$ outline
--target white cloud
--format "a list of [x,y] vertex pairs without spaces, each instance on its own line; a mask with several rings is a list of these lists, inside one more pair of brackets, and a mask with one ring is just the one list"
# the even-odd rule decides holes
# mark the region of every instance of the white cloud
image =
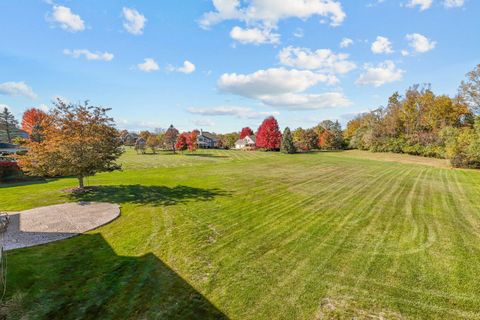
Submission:
[[401,55],[404,56],[409,56],[410,54],[410,52],[409,51],[404,49],[405,50],[401,50]]
[[[157,128],[164,128],[165,124],[160,123],[153,121],[136,120],[128,119],[115,119],[116,124],[118,128],[118,129],[122,130],[125,129],[129,131],[133,131],[137,132],[145,130],[154,131],[156,127]],[[182,128],[178,128],[179,130]]]
[[187,60],[185,60],[182,67],[178,68],[178,71],[187,74],[189,74],[195,71],[196,68],[194,64]]
[[187,60],[185,60],[182,67],[176,67],[171,65],[167,66],[167,70],[171,72],[179,72],[187,74],[193,73],[196,69],[196,67],[194,64]]
[[5,82],[0,84],[0,94],[11,96],[21,96],[32,99],[35,99],[37,96],[33,91],[31,87],[30,87],[24,82]]
[[47,112],[51,109],[45,104],[41,104],[36,107],[44,112]]
[[289,93],[281,95],[264,97],[263,102],[271,106],[284,107],[291,109],[309,110],[318,109],[343,107],[350,106],[352,102],[340,92],[325,92],[327,93],[311,94],[301,94]]
[[135,35],[141,35],[145,26],[145,24],[147,20],[144,15],[138,12],[137,10],[125,7],[124,7],[122,11],[123,11],[123,15],[124,19],[123,26],[127,32],[128,32]]
[[259,23],[265,26],[271,27],[275,27],[279,20],[285,19],[293,17],[305,20],[315,15],[330,18],[330,25],[337,26],[343,22],[346,16],[339,1],[329,0],[293,0],[283,1],[261,0],[250,0],[246,5],[242,6],[243,2],[239,0],[212,0],[215,10],[210,12],[205,13],[200,21],[200,25],[206,28],[226,20],[238,20],[243,21],[249,25]]
[[267,95],[278,95],[286,93],[294,93],[304,91],[320,82],[334,84],[339,80],[334,76],[318,74],[308,70],[288,70],[284,68],[269,68],[271,69],[257,71],[251,74],[245,74],[227,73],[222,75],[218,82],[219,89],[223,91],[251,98],[258,98]]
[[159,70],[159,67],[155,60],[151,58],[145,58],[143,63],[138,64],[137,66],[139,70],[146,72],[150,72]]
[[70,8],[64,6],[58,5],[53,5],[53,11],[50,17],[51,20],[59,24],[62,29],[73,32],[82,31],[86,28],[84,22],[79,15],[73,13]]
[[244,29],[238,26],[235,26],[230,33],[231,38],[243,44],[253,44],[257,45],[266,43],[277,44],[280,42],[280,35],[276,33],[272,33],[271,29],[261,28],[248,28]]
[[192,123],[197,126],[203,126],[210,127],[215,125],[215,122],[213,120],[209,119],[194,119],[196,120],[192,120]]
[[303,29],[299,28],[297,28],[295,32],[294,31],[293,36],[298,38],[302,38],[304,37],[304,33]]
[[421,12],[430,8],[433,2],[433,0],[409,0],[408,4],[407,2],[407,7],[414,8],[418,6],[420,9]]
[[464,6],[465,2],[465,0],[444,0],[443,3],[444,7],[447,8],[456,8]]
[[352,39],[348,38],[343,38],[341,42],[340,43],[340,47],[342,48],[346,48],[353,44],[355,42]]
[[401,80],[405,71],[397,68],[394,62],[388,60],[382,63],[381,63],[376,66],[368,65],[370,64],[365,65],[365,72],[357,79],[356,84],[361,85],[372,85],[376,87],[379,87],[387,83]]
[[263,118],[270,115],[277,116],[280,114],[278,111],[255,111],[250,108],[234,106],[216,106],[218,107],[204,108],[200,108],[192,107],[187,109],[188,113],[195,114],[205,116],[232,116],[243,119],[256,119]]
[[307,48],[298,48],[290,46],[281,50],[278,56],[280,63],[284,65],[303,69],[316,70],[321,72],[344,74],[353,70],[357,67],[353,62],[348,60],[349,55],[341,53],[336,54],[329,49],[319,49],[313,52]]
[[316,73],[309,70],[298,70],[294,69],[290,70],[283,68],[272,68],[270,69],[257,71],[251,74],[223,74],[218,81],[218,86],[221,91],[226,92],[261,101],[265,105],[284,107],[292,109],[318,109],[327,107],[346,106],[351,103],[340,93],[332,92],[317,94],[303,92],[319,83],[333,84],[339,82],[335,76]]
[[92,60],[111,61],[114,57],[113,53],[106,52],[103,53],[99,52],[92,52],[86,49],[76,49],[72,50],[68,49],[64,49],[63,52],[66,55],[73,56],[71,57],[78,58],[82,56],[83,56],[88,60]]
[[382,53],[386,54],[390,54],[394,52],[392,46],[392,44],[388,38],[386,37],[381,36],[377,36],[376,41],[372,43],[371,47],[371,51],[376,54],[382,54]]
[[416,33],[412,33],[414,34],[409,34],[405,37],[409,40],[409,46],[413,48],[415,52],[420,53],[424,53],[429,51],[435,48],[436,44],[436,42],[429,39],[423,35]]

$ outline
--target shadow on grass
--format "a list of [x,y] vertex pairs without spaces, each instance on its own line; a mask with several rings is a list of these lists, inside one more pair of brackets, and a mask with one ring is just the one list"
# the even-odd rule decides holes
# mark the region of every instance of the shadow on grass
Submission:
[[218,196],[230,196],[228,192],[217,189],[206,189],[183,186],[168,187],[166,186],[146,186],[145,185],[127,185],[101,186],[93,187],[89,192],[83,193],[73,193],[69,195],[78,201],[95,201],[100,202],[123,203],[146,204],[157,206],[165,206],[192,201],[209,201]]
[[200,154],[187,153],[189,154],[185,154],[185,156],[197,157],[201,157],[216,158],[229,158],[226,156],[217,155],[209,154],[204,154],[198,153]]
[[87,234],[81,236],[35,248],[22,249],[10,252],[9,265],[7,301],[14,299],[16,294],[22,293],[21,307],[16,310],[21,316],[27,318],[32,315],[39,319],[229,319],[218,308],[153,253],[148,253],[142,256],[118,256],[101,234]]
[[26,177],[28,178],[16,179],[8,180],[4,181],[0,181],[0,189],[3,188],[32,185],[38,184],[42,184],[58,180],[57,178],[51,178],[31,177],[33,178]]

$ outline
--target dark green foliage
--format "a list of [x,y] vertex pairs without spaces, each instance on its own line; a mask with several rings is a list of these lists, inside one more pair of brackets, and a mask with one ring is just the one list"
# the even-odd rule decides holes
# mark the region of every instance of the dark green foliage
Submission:
[[11,143],[12,143],[13,136],[13,132],[17,129],[18,122],[14,117],[12,113],[11,113],[5,106],[3,110],[0,114],[0,131],[4,131],[5,133],[6,138],[6,142]]
[[297,151],[293,141],[293,138],[290,129],[287,127],[286,127],[283,133],[281,147],[281,152],[291,154],[296,153],[296,151]]

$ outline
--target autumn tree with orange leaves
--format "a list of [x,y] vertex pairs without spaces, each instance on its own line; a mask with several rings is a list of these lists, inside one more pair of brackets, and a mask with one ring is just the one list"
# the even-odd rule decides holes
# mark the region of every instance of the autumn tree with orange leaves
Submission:
[[42,132],[44,127],[48,125],[47,120],[48,122],[48,115],[43,111],[36,108],[32,108],[25,111],[22,119],[21,126],[22,130],[28,133],[30,140],[39,142],[42,138]]
[[87,103],[83,104],[69,104],[59,99],[54,104],[55,108],[48,114],[49,122],[43,129],[41,141],[30,140],[26,146],[28,150],[27,154],[19,157],[19,165],[26,174],[40,176],[72,176],[77,177],[80,189],[84,189],[84,178],[100,172],[119,170],[120,166],[115,162],[122,153],[121,139],[117,130],[115,129],[113,119],[106,114],[110,109],[92,106]]

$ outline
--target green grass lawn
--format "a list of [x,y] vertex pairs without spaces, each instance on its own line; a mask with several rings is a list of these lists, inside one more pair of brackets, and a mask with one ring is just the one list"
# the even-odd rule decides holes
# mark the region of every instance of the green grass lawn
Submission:
[[7,297],[18,304],[11,315],[33,319],[143,319],[160,318],[193,319],[216,318],[247,319],[309,319],[383,316],[388,319],[480,319],[480,171],[450,169],[440,162],[405,156],[379,159],[370,154],[356,151],[286,155],[275,153],[209,150],[192,155],[137,155],[129,150],[121,159],[125,171],[97,175],[89,179],[88,184],[104,186],[80,198],[74,198],[60,190],[76,185],[76,179],[59,179],[37,184],[0,186],[0,210],[20,210],[68,201],[87,200],[116,202],[122,205],[121,217],[110,224],[81,236],[47,245],[8,252],[8,280]]

